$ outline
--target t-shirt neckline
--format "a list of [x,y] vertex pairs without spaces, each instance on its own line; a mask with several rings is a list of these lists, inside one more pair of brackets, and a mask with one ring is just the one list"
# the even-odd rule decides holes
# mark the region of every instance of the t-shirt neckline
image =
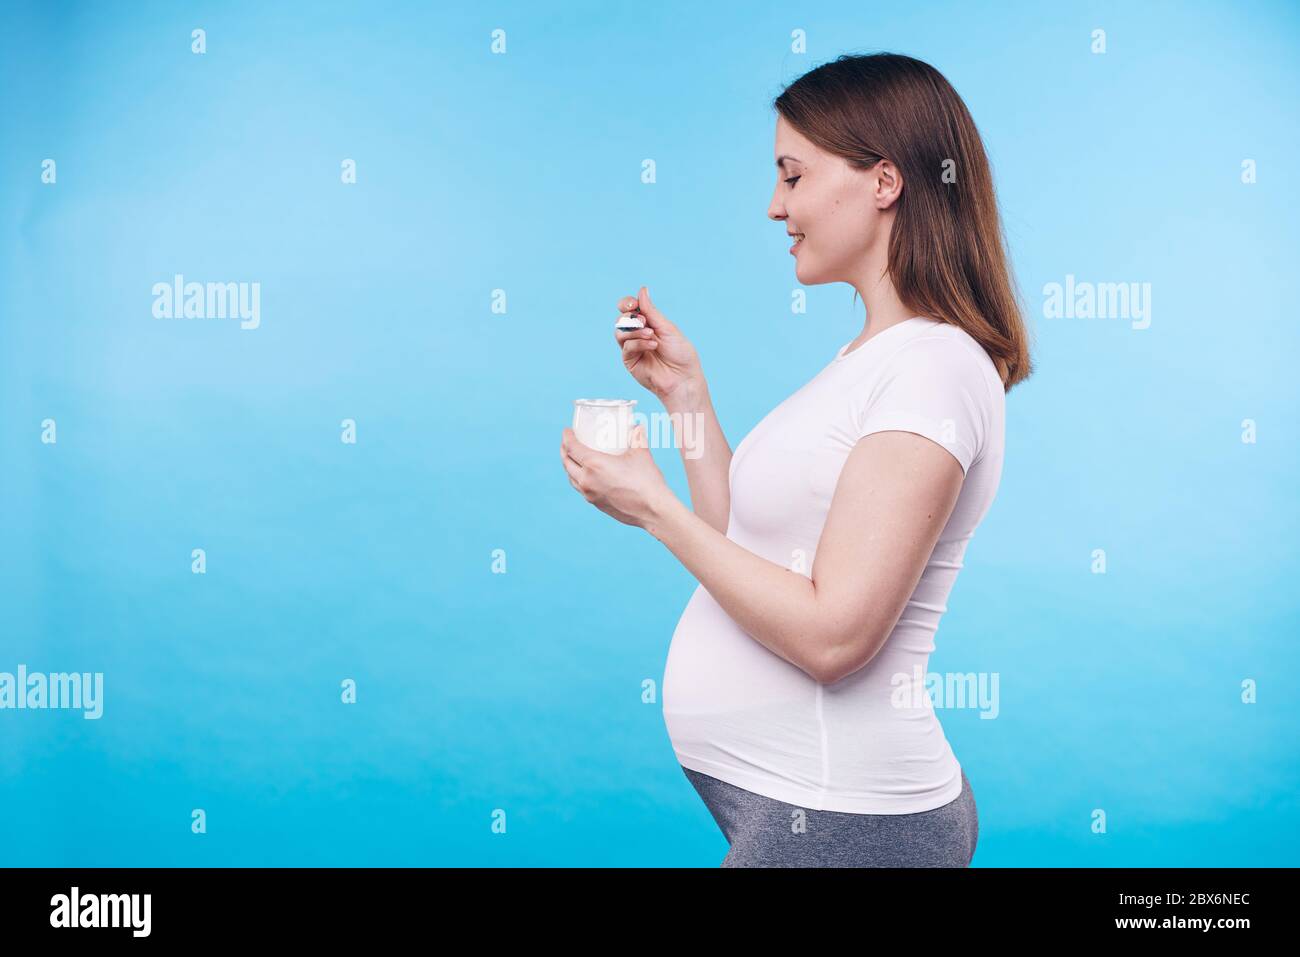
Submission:
[[934,322],[927,317],[915,316],[898,322],[875,334],[850,352],[845,351],[854,340],[850,340],[840,347],[835,357],[836,362],[842,361],[858,354],[883,338],[887,337],[897,329],[919,321]]

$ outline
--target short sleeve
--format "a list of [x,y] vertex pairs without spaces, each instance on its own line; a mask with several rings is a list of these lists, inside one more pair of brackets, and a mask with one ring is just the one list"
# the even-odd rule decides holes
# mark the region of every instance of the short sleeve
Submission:
[[855,397],[855,428],[858,438],[880,431],[909,431],[923,436],[946,448],[959,462],[964,476],[985,446],[991,416],[989,387],[978,356],[966,343],[942,336],[923,336],[906,343],[888,358],[868,394]]

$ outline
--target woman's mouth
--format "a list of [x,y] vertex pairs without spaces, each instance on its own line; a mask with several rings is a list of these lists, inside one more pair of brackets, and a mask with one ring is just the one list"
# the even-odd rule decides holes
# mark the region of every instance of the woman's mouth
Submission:
[[796,240],[789,250],[791,254],[796,254],[796,251],[800,248],[801,244],[805,237],[803,233],[792,234]]

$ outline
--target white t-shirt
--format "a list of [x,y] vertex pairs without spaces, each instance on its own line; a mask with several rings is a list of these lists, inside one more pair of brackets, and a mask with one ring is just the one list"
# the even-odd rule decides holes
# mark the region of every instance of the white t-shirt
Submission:
[[1004,446],[1004,389],[991,358],[968,333],[950,324],[916,316],[882,330],[846,354],[848,342],[822,371],[762,419],[734,450],[729,476],[731,502],[727,537],[763,558],[811,576],[816,549],[844,461],[858,439],[873,432],[899,430],[919,433],[946,447],[961,464],[965,476],[958,500],[914,592],[884,646],[865,667],[825,686],[745,633],[701,585],[695,590],[674,632],[663,679],[663,716],[677,759],[684,766],[768,797],[813,809],[876,814],[914,813],[940,807],[960,795],[962,774],[924,686],[935,634],[970,538],[994,499],[1001,475]]

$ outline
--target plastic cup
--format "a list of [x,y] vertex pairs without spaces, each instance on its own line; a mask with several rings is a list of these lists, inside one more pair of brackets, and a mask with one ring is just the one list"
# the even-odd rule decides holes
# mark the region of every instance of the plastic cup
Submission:
[[610,454],[622,454],[628,449],[633,425],[633,409],[637,400],[605,399],[579,399],[574,402],[573,430],[578,440],[595,449]]

